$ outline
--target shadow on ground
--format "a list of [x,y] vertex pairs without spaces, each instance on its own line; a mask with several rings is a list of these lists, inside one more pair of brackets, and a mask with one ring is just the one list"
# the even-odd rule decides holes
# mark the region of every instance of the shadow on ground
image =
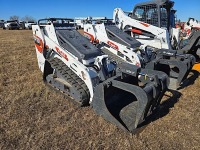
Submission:
[[179,90],[184,89],[186,87],[194,84],[195,80],[199,77],[199,72],[195,70],[191,70],[189,76],[183,83],[180,88],[177,89]]
[[139,125],[138,130],[133,134],[138,134],[142,132],[148,125],[148,124],[157,120],[165,116],[169,113],[170,109],[174,107],[174,105],[178,102],[180,97],[181,97],[182,94],[178,91],[172,90],[168,90],[168,92],[166,92],[170,94],[165,94],[165,97],[167,97],[167,99],[161,103],[159,107],[155,110],[154,111],[151,116],[150,114],[145,121],[141,124]]

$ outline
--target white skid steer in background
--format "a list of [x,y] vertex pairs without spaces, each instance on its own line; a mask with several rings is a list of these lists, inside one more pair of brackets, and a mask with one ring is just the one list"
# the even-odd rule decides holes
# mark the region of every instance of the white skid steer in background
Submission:
[[[195,33],[196,29],[191,36],[187,39],[189,40],[185,45],[181,44],[183,43],[180,37],[180,29],[175,28],[175,16],[176,10],[173,10],[174,2],[170,0],[154,0],[150,1],[136,4],[132,12],[130,12],[127,14],[120,8],[114,9],[113,16],[114,21],[119,28],[133,37],[145,45],[148,45],[152,47],[160,49],[160,48],[165,49],[172,49],[180,51],[184,53],[194,54],[198,59],[197,52],[200,46],[200,36],[199,32]],[[198,23],[190,19],[187,24],[193,25],[198,27]]]
[[[199,22],[193,18],[189,18],[187,22],[186,21],[186,25],[190,27],[191,30],[194,30],[192,29],[196,30],[200,30],[200,22]],[[190,31],[190,33],[191,33],[191,32]]]
[[[84,27],[84,36],[88,38],[93,44],[97,44],[101,43],[101,50],[104,51],[111,51],[110,55],[115,54],[111,56],[114,57],[120,62],[124,61],[125,62],[141,67],[142,59],[141,57],[140,59],[140,53],[139,49],[141,45],[141,43],[135,40],[128,35],[127,35],[122,31],[118,29],[117,31],[119,32],[115,33],[117,27],[114,24],[111,19],[101,19],[95,20],[97,19],[92,19],[86,23]],[[116,34],[120,36],[120,37],[124,36],[123,40],[117,37],[119,36],[116,36]],[[92,22],[96,22],[93,25]],[[119,56],[119,58],[117,57],[115,56]],[[113,31],[114,33],[111,32]]]
[[[196,20],[193,18],[189,18],[187,22],[185,24],[182,30],[183,40],[182,38],[181,45],[182,51],[185,53],[190,53],[194,55],[199,61],[200,57],[200,23]],[[183,34],[186,33],[185,35]]]
[[[157,48],[162,49],[160,48],[168,49],[172,49],[171,43],[175,42],[173,41],[171,41],[169,32],[168,31],[166,28],[161,28],[144,22],[137,20],[126,15],[124,11],[120,8],[116,8],[114,11],[113,17],[114,21],[118,27],[119,28],[126,32],[133,37],[139,41],[143,44],[151,46]],[[176,32],[176,36],[174,35],[174,38],[175,36],[178,44],[179,40],[179,29],[174,29],[173,32],[175,34]]]
[[105,19],[103,20],[92,20],[85,24],[84,29],[84,35],[94,44],[102,50],[106,54],[118,63],[125,62],[129,63],[133,65],[140,66],[143,68],[147,68],[149,69],[162,71],[169,75],[170,79],[170,84],[169,88],[173,89],[177,89],[183,82],[187,77],[193,66],[195,62],[195,57],[190,54],[186,54],[178,53],[174,50],[160,49],[156,49],[156,50],[152,47],[147,46],[143,45],[135,39],[128,35],[118,28],[116,26],[110,19]]

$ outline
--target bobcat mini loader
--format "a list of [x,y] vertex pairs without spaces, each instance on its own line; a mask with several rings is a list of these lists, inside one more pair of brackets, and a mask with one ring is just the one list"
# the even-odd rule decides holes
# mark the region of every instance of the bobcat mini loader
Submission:
[[[182,41],[180,38],[180,29],[175,28],[175,12],[176,12],[173,8],[174,2],[170,0],[154,0],[150,1],[136,4],[132,12],[126,13],[120,8],[118,8],[114,9],[113,16],[114,21],[118,27],[119,28],[139,41],[143,44],[148,45],[155,48],[161,49],[172,49],[183,52],[182,51],[181,49],[183,49],[189,54],[195,54],[196,55],[198,49],[193,49],[193,47],[197,47],[198,41],[199,43],[200,34],[195,33],[197,34],[194,36],[190,36],[190,38],[188,38],[192,41],[187,43],[190,46],[182,47]],[[190,25],[197,26],[197,21],[196,23],[191,20],[187,21]],[[185,49],[187,48],[187,52]]]
[[139,66],[143,68],[147,68],[149,69],[162,71],[168,74],[170,78],[170,84],[169,88],[174,90],[178,88],[187,77],[193,66],[195,62],[195,57],[190,54],[178,54],[177,51],[164,49],[157,49],[155,50],[151,47],[143,45],[139,42],[121,30],[113,23],[111,19],[105,19],[103,20],[92,20],[86,24],[85,23],[84,30],[84,34],[92,43],[97,45],[106,54],[113,58],[117,62],[124,62],[124,61],[133,65]]
[[98,49],[76,30],[72,19],[60,18],[51,18],[47,19],[42,19],[38,21],[38,25],[33,25],[32,28],[38,62],[39,67],[43,74],[43,79],[46,84],[60,91],[78,103],[82,106],[91,105],[97,114],[98,114],[110,122],[127,131],[133,132],[137,129],[138,125],[144,121],[156,108],[158,106],[163,95],[167,89],[168,83],[168,78],[166,74],[162,72],[145,69],[125,63],[121,63],[117,65],[113,62],[109,60],[108,56],[103,54],[100,49]]

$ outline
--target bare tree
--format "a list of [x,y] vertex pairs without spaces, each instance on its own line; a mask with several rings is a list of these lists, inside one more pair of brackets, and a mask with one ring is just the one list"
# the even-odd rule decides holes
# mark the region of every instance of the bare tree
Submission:
[[21,19],[21,20],[26,22],[29,21],[36,21],[36,19],[31,16],[26,16]]
[[19,20],[19,16],[13,15],[14,16],[10,16],[10,20]]

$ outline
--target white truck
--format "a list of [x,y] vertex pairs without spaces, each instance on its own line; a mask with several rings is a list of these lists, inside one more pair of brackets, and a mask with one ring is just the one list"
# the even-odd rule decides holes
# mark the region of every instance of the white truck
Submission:
[[9,21],[5,21],[4,24],[3,29],[10,29],[8,30],[18,29],[19,31],[20,27],[18,21],[19,20],[7,20]]

